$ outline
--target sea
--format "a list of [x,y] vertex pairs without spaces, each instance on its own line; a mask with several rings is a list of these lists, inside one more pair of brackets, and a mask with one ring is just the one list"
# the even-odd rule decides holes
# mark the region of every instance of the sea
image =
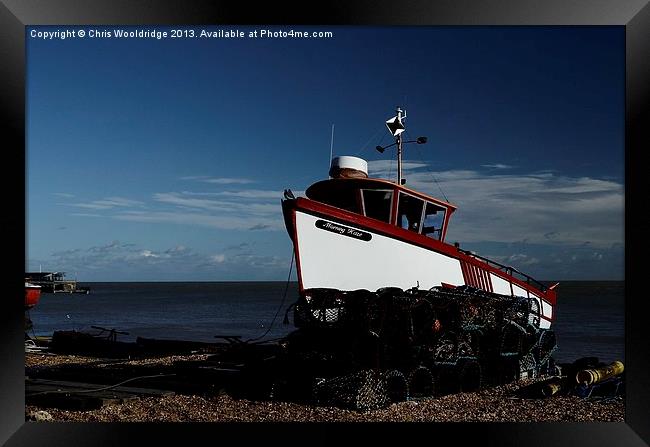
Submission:
[[[74,330],[99,333],[101,328],[123,332],[117,339],[121,341],[134,341],[137,337],[211,342],[220,341],[219,336],[241,336],[243,340],[271,340],[282,338],[295,329],[292,325],[292,311],[288,313],[289,325],[283,324],[287,309],[298,297],[297,282],[269,282],[98,282],[77,284],[91,289],[90,294],[42,294],[39,303],[29,313],[33,326],[33,335],[48,336],[59,330]],[[602,362],[624,361],[624,281],[560,281],[554,326],[558,344],[554,357],[557,362],[571,362],[582,357],[598,357]]]

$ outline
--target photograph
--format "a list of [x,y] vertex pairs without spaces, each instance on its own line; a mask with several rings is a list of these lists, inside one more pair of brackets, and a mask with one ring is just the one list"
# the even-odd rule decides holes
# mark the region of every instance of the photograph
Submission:
[[3,321],[0,445],[178,445],[189,440],[342,439],[359,434],[365,442],[396,435],[499,446],[524,445],[648,446],[648,337],[641,281],[646,242],[641,202],[646,177],[639,156],[647,145],[648,26],[650,11],[647,0],[518,2],[355,2],[303,5],[157,1],[153,2],[0,0],[0,107],[3,112],[5,155],[7,295],[25,294],[22,311],[17,300],[8,300]]
[[626,422],[626,28],[622,26],[56,25],[25,25],[25,36],[25,422]]

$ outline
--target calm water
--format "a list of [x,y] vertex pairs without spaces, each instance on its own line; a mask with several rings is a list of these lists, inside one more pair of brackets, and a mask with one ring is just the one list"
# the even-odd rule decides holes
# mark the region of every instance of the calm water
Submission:
[[[152,338],[166,338],[215,342],[214,335],[241,335],[244,339],[262,336],[267,330],[282,301],[285,289],[284,282],[266,282],[158,283],[93,283],[79,284],[91,288],[91,294],[42,294],[40,302],[30,313],[36,335],[51,335],[54,330],[90,330],[91,325],[125,331],[130,334],[117,339],[132,341],[138,336]],[[556,361],[567,362],[585,356],[597,356],[603,361],[624,360],[624,282],[599,282],[571,281],[560,283],[554,328],[557,334],[559,348],[555,355]],[[282,324],[287,306],[297,300],[297,285],[293,282],[289,287],[285,301],[266,339],[282,337],[294,328]]]

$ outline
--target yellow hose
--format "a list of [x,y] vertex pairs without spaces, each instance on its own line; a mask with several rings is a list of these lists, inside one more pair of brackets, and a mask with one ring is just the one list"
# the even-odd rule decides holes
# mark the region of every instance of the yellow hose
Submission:
[[623,363],[619,361],[615,361],[609,365],[597,368],[581,370],[576,375],[576,383],[589,386],[610,378],[619,375],[624,371],[624,367]]
[[542,395],[546,397],[550,397],[554,395],[559,392],[561,388],[561,384],[558,382],[552,382],[544,385],[542,389]]

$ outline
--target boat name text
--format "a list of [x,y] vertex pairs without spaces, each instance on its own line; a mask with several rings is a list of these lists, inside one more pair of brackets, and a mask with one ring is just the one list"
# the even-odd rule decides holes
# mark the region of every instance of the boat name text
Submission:
[[320,219],[316,221],[315,226],[320,229],[328,231],[357,239],[366,241],[370,241],[372,237],[370,233],[327,221],[321,220]]

